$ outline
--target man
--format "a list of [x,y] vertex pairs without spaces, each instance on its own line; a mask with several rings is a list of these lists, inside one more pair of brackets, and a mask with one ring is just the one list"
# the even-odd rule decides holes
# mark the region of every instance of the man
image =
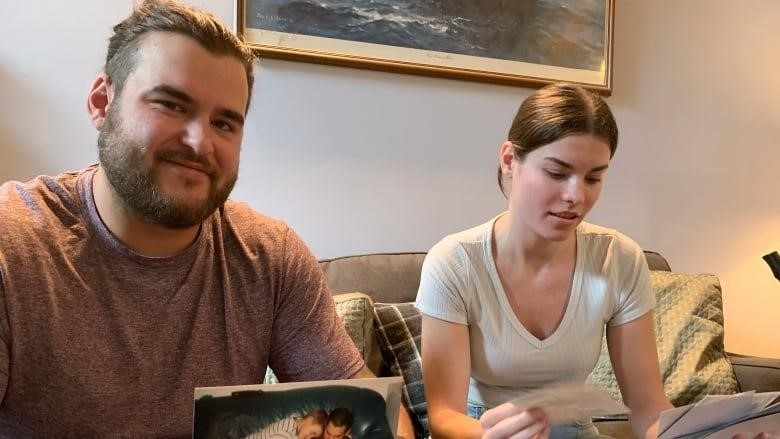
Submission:
[[342,407],[337,407],[331,411],[328,417],[328,422],[326,426],[323,438],[326,439],[344,439],[349,437],[351,433],[351,429],[353,422],[353,417],[352,413],[349,409]]
[[[371,376],[335,313],[332,299],[314,257],[288,225],[255,212],[243,204],[226,200],[236,180],[244,119],[249,105],[253,79],[251,50],[214,17],[195,9],[162,0],[147,0],[113,29],[104,70],[95,80],[87,97],[88,116],[98,131],[99,163],[77,172],[39,177],[27,183],[9,182],[0,186],[0,378],[0,437],[190,437],[194,387],[260,383],[269,364],[283,382]],[[400,435],[409,436],[411,423],[404,417]]]

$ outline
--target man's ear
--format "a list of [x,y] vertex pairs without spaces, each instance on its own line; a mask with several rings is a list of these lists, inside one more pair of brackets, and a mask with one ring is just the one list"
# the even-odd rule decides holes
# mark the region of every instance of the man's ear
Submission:
[[515,147],[513,143],[509,141],[505,141],[505,142],[501,144],[499,152],[499,163],[501,170],[502,174],[506,175],[511,176],[513,166],[515,162],[514,159],[514,149]]
[[109,106],[112,102],[114,97],[114,92],[106,73],[102,73],[94,80],[87,98],[87,107],[88,115],[93,125],[97,130],[101,130],[103,126]]

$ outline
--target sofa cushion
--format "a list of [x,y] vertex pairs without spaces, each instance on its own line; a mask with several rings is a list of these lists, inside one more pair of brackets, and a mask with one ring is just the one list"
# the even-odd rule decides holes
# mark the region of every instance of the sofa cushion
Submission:
[[426,254],[422,252],[409,252],[407,253],[382,253],[350,256],[321,260],[320,265],[326,278],[328,286],[334,294],[355,291],[359,291],[369,294],[375,302],[392,303],[409,302],[415,300],[419,284],[422,264]]
[[404,303],[376,303],[374,306],[376,333],[383,359],[389,367],[392,375],[402,376],[404,381],[403,394],[406,405],[412,413],[412,420],[415,425],[415,431],[423,437],[428,437],[429,433],[427,411],[422,378],[422,365],[420,351],[421,329],[421,315],[412,301]]
[[[670,272],[652,271],[651,278],[657,303],[654,318],[658,352],[664,389],[667,396],[674,405],[679,406],[697,401],[707,394],[730,394],[738,392],[737,382],[730,362],[724,350],[723,339],[724,333],[721,288],[716,276],[708,274],[686,274]],[[594,384],[604,387],[616,398],[620,399],[620,393],[610,362],[607,348],[604,342],[600,359],[590,378]]]
[[[360,352],[368,367],[376,374],[381,362],[381,358],[376,340],[374,336],[373,321],[374,317],[372,300],[368,295],[358,292],[334,295],[333,299],[335,303],[336,312],[344,324],[346,331]],[[278,379],[269,367],[266,372],[264,383],[278,383]]]
[[[327,284],[333,294],[338,294],[355,291],[365,292],[376,302],[389,303],[415,302],[419,285],[422,265],[426,255],[426,252],[404,252],[402,253],[381,253],[354,255],[320,260],[320,266],[326,278]],[[643,251],[650,270],[670,270],[669,264],[661,254],[653,251]]]
[[755,390],[757,392],[765,392],[776,391],[780,389],[780,358],[768,358],[748,356],[730,353],[729,358],[732,363],[737,380],[741,391]]

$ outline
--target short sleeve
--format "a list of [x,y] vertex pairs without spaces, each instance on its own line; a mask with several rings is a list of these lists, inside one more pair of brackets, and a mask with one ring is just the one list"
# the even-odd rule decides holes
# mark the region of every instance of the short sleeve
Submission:
[[317,260],[295,232],[288,228],[283,244],[280,273],[277,280],[272,343],[269,365],[281,381],[297,381],[343,379],[354,376],[365,364],[357,348],[349,336],[336,312],[335,305]]
[[613,288],[616,292],[618,297],[616,309],[608,323],[609,327],[624,324],[636,319],[647,313],[655,307],[655,303],[648,265],[641,248],[632,240],[624,235],[618,233],[616,241],[608,256],[613,267],[615,284]]
[[469,286],[469,272],[466,256],[457,241],[445,239],[434,246],[427,254],[422,267],[420,284],[416,300],[416,307],[424,314],[446,321],[466,325],[468,320],[466,303],[464,299],[465,293]]

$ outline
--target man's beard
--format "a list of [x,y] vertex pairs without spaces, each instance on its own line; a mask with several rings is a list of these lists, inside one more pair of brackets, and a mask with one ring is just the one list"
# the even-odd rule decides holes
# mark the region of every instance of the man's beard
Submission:
[[177,151],[160,151],[153,158],[153,164],[148,167],[144,162],[144,147],[133,140],[123,129],[119,115],[121,109],[114,107],[109,110],[98,138],[98,147],[100,163],[113,190],[119,197],[124,206],[132,214],[136,214],[146,221],[170,228],[187,228],[200,224],[226,201],[237,179],[237,173],[232,176],[222,188],[218,187],[214,176],[210,173],[208,194],[205,200],[196,201],[170,195],[162,191],[155,179],[160,160],[177,158],[202,164],[208,169],[212,169],[211,165],[187,147]]

